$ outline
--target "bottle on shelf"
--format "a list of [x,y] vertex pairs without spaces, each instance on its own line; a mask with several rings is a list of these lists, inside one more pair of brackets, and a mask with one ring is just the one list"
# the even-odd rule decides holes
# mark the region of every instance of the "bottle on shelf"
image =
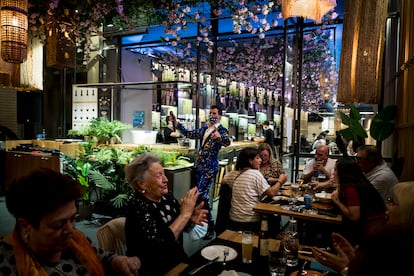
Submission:
[[265,257],[267,258],[269,254],[269,238],[268,223],[266,215],[263,215],[262,218],[261,224],[261,228],[259,234],[259,249],[260,257]]
[[290,267],[294,267],[298,265],[298,257],[299,241],[297,229],[297,222],[295,219],[291,219],[290,221],[289,219],[289,230],[285,237],[283,244],[284,244],[284,252],[286,260],[286,265]]

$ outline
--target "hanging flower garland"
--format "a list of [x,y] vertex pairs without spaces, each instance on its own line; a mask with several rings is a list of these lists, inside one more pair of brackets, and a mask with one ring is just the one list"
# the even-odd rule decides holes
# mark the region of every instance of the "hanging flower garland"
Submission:
[[[231,45],[222,46],[218,45],[216,60],[216,77],[244,84],[245,88],[254,87],[259,87],[269,91],[280,91],[282,87],[284,40],[276,37],[261,39],[248,39],[235,42]],[[317,112],[320,105],[327,100],[332,103],[336,103],[337,72],[336,63],[331,50],[331,30],[315,30],[309,39],[309,34],[305,35],[302,72],[302,110],[310,112]],[[160,64],[167,65],[176,68],[183,68],[196,72],[196,59],[194,53],[190,51],[191,45],[181,48],[175,46],[175,51],[167,55],[158,55],[157,59]],[[200,66],[202,72],[211,72],[211,55],[201,55]],[[293,63],[294,56],[288,54],[288,62]],[[292,48],[293,41],[288,41],[288,47]]]
[[48,25],[54,23],[58,24],[62,33],[66,32],[74,38],[79,51],[83,52],[83,59],[84,65],[88,60],[92,46],[92,36],[100,34],[102,25],[105,21],[106,16],[112,13],[116,13],[126,19],[123,13],[123,9],[122,0],[102,0],[98,1],[90,0],[37,0],[32,2],[29,8],[29,24],[31,32],[45,44],[48,34]]
[[[79,51],[83,52],[83,64],[87,63],[93,47],[91,37],[95,35],[101,35],[102,25],[112,21],[122,31],[144,26],[146,27],[157,24],[161,24],[165,27],[164,34],[159,39],[170,42],[172,46],[179,45],[190,48],[195,46],[181,38],[181,34],[186,30],[190,22],[200,22],[204,27],[196,43],[205,45],[207,53],[211,53],[214,45],[210,30],[212,20],[225,17],[232,18],[234,33],[240,33],[245,32],[258,35],[261,39],[265,38],[266,32],[277,26],[277,19],[281,19],[281,1],[253,0],[209,0],[205,1],[197,0],[182,1],[178,0],[156,0],[152,1],[140,0],[33,0],[29,8],[29,23],[31,31],[44,43],[46,39],[47,25],[51,20],[58,20],[62,22],[69,22],[70,26],[62,26],[62,31],[70,31],[74,35]],[[330,20],[335,19],[335,12],[330,12],[323,18]],[[216,18],[211,18],[212,11]],[[65,14],[65,10],[70,12]]]

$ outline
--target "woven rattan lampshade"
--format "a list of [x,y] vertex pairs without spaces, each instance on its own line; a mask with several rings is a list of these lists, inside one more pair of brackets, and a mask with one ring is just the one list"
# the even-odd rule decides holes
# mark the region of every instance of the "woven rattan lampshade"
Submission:
[[385,33],[387,17],[388,0],[354,0],[352,1],[345,1],[344,9],[346,16],[344,19],[342,45],[339,74],[337,93],[337,101],[344,103],[362,102],[372,104],[378,104],[381,100],[381,93],[383,77],[383,54],[385,47]]
[[0,21],[1,31],[0,35],[1,43],[1,56],[4,61],[12,63],[21,63],[25,61],[27,57],[27,47],[28,25],[28,16],[27,0],[0,0]]
[[336,6],[336,0],[282,0],[282,15],[284,19],[291,17],[302,17],[314,20],[317,24],[321,23],[322,18],[325,14]]

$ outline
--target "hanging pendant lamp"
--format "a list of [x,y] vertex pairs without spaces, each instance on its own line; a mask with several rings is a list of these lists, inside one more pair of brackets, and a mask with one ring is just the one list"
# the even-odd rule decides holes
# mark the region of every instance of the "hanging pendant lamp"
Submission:
[[28,5],[27,0],[0,0],[0,24],[1,30],[0,34],[1,46],[1,56],[4,61],[17,64],[25,61],[27,57],[27,47],[28,25]]
[[302,17],[314,20],[316,24],[320,24],[323,16],[335,7],[336,7],[336,0],[282,0],[282,15],[285,20],[290,17]]

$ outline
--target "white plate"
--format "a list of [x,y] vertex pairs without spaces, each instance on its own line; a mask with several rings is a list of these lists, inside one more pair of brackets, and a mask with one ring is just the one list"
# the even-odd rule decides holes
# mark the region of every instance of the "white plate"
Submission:
[[331,193],[321,192],[319,193],[315,193],[315,197],[317,198],[326,199],[331,199]]
[[291,200],[290,197],[284,196],[275,196],[271,198],[273,199],[271,200],[277,201],[282,200],[289,201]]
[[305,197],[301,196],[296,198],[298,200],[296,201],[304,202],[304,198]]
[[252,275],[247,273],[241,272],[240,272],[233,270],[225,270],[221,272],[218,276],[250,276]]
[[226,247],[229,251],[229,255],[226,257],[226,261],[230,261],[236,258],[237,256],[237,252],[232,248],[227,246],[221,245],[212,245],[207,247],[206,247],[201,250],[201,255],[205,258],[209,260],[211,260],[219,256],[218,262],[222,262],[224,257],[224,256],[223,252]]
[[318,200],[322,202],[326,202],[328,203],[332,200],[331,197],[331,193],[322,192],[320,193],[316,193],[315,196],[316,200]]

